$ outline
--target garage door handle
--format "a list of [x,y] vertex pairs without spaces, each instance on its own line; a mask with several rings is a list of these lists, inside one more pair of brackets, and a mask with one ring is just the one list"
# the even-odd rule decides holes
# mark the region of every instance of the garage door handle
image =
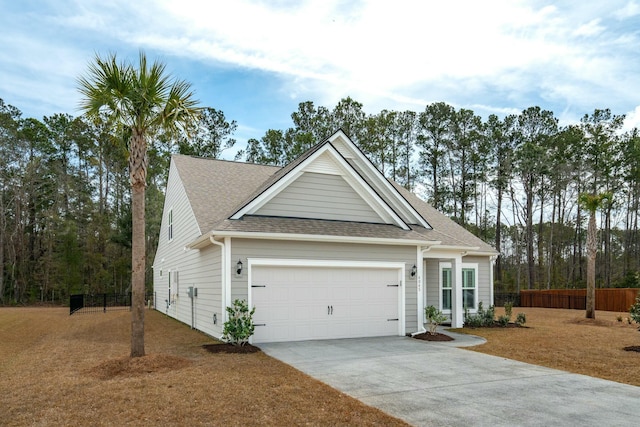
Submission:
[[328,315],[332,315],[333,313],[333,306],[327,306],[327,313]]
[[254,326],[266,326],[266,324],[264,323],[260,323],[258,324],[254,324]]
[[392,319],[387,319],[387,321],[399,321],[399,319],[397,318],[390,318]]

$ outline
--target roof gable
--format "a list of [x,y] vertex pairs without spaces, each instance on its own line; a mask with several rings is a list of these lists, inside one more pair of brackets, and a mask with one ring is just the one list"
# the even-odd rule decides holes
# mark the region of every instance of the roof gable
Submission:
[[270,211],[264,207],[277,202],[273,201],[290,186],[303,177],[305,173],[312,173],[339,176],[351,188],[352,192],[358,196],[360,205],[365,204],[378,216],[379,220],[374,222],[392,224],[406,230],[410,227],[395,211],[386,200],[377,193],[371,186],[328,140],[313,148],[309,154],[302,160],[280,171],[276,179],[271,180],[270,185],[263,189],[230,217],[232,219],[239,219],[246,215],[257,215],[261,212]]
[[421,214],[372,163],[368,158],[348,137],[341,129],[331,136],[328,140],[374,190],[389,203],[391,207],[406,223],[419,225],[428,229],[432,228],[428,222]]

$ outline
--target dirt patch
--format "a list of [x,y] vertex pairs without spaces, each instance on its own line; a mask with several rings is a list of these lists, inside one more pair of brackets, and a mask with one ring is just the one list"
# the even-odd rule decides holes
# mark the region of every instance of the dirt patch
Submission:
[[415,335],[412,337],[421,340],[439,342],[453,341],[455,339],[450,336],[445,334],[440,333],[432,334],[428,332],[424,333],[423,333]]
[[243,346],[236,346],[232,344],[228,343],[217,343],[215,344],[206,344],[202,346],[206,351],[213,353],[236,354],[245,354],[256,353],[261,351],[261,349],[257,347],[250,344],[246,344]]
[[192,365],[191,361],[184,358],[162,354],[154,354],[136,358],[124,357],[105,361],[94,367],[87,370],[87,374],[103,380],[107,380],[120,377],[130,377],[148,374],[159,373],[164,373],[185,368]]

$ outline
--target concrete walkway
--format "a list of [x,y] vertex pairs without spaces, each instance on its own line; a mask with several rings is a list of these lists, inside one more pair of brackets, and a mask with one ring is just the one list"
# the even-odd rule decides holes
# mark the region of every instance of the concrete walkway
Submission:
[[[640,405],[640,387],[636,387],[524,363],[456,348],[481,343],[481,338],[446,332],[456,337],[455,341],[443,343],[429,342],[403,337],[390,337],[260,344],[264,352],[371,406],[418,426],[633,426],[638,425],[638,409]],[[635,365],[629,369],[640,369]]]

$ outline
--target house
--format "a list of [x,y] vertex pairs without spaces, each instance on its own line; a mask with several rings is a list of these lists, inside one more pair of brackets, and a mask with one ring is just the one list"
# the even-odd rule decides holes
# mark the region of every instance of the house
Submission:
[[450,316],[452,327],[462,327],[465,307],[473,313],[481,300],[486,307],[493,303],[492,266],[496,253],[494,249],[402,187],[386,179],[341,130],[284,168],[176,155],[172,156],[158,247],[153,267],[155,308],[214,337],[221,337],[227,308],[235,299],[244,299],[255,309],[253,343],[409,334],[424,330],[424,306],[434,305]]

